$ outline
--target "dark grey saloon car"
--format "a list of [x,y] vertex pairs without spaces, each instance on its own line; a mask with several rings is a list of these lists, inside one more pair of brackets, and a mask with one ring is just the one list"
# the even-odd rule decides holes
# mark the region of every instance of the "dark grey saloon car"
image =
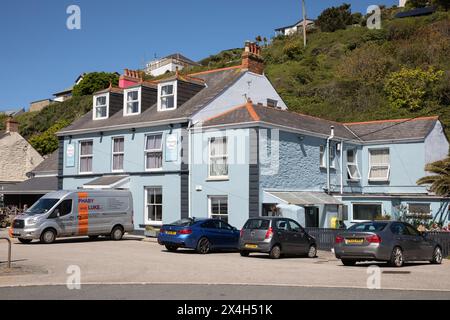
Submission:
[[405,261],[429,261],[434,264],[441,264],[443,258],[442,249],[435,241],[428,239],[411,225],[403,222],[393,221],[370,221],[356,224],[336,236],[334,248],[336,258],[341,259],[342,263],[347,266],[351,266],[360,261],[386,261],[391,265],[397,267],[402,267]]
[[317,251],[317,246],[314,237],[310,236],[299,223],[291,219],[279,217],[262,217],[260,218],[251,218],[245,224],[240,234],[239,248],[241,256],[247,256],[252,252],[257,252],[268,253],[270,258],[277,259],[284,255],[305,255],[311,258],[316,257]]

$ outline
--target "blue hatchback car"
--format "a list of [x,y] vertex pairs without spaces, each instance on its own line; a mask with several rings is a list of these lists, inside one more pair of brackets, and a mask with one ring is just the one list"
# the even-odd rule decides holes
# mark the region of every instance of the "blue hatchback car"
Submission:
[[239,241],[240,231],[234,227],[223,221],[218,219],[196,218],[185,218],[170,224],[163,225],[158,236],[158,243],[165,246],[168,251],[175,251],[179,248],[187,248],[194,249],[199,253],[206,254],[214,250],[237,250]]

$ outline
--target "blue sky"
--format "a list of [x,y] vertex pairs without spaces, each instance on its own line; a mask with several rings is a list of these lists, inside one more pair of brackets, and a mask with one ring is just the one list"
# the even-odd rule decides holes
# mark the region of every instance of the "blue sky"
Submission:
[[[169,1],[157,0],[129,0],[125,1],[87,0],[78,1],[54,0],[3,1],[0,16],[0,110],[14,109],[20,107],[28,108],[30,102],[51,97],[53,93],[72,85],[76,77],[82,72],[101,71],[117,71],[121,73],[124,68],[136,69],[143,66],[144,61],[152,59],[155,54],[159,57],[179,51],[194,60],[198,60],[225,49],[241,47],[246,39],[253,39],[257,35],[269,37],[274,35],[273,29],[296,22],[301,16],[301,0],[252,0],[248,1],[236,0],[173,0]],[[314,18],[325,8],[338,5],[344,2],[351,3],[353,12],[364,12],[369,5],[376,4],[397,5],[397,0],[348,0],[344,1],[324,0],[307,0],[308,16]],[[67,7],[73,3],[81,7],[81,30],[70,30],[66,29]]]

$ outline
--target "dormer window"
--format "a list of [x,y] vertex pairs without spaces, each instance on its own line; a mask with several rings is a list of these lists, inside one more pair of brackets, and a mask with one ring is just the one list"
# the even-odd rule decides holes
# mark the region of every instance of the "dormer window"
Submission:
[[162,83],[158,85],[158,110],[161,111],[173,110],[177,108],[177,83],[175,80],[174,82],[170,82]]
[[100,95],[94,96],[94,106],[93,119],[95,120],[99,120],[108,118],[109,98],[109,94],[102,94],[104,95]]
[[133,88],[135,89],[125,90],[124,97],[125,101],[124,102],[124,114],[125,116],[129,115],[133,115],[140,114],[141,110],[141,89],[139,88]]

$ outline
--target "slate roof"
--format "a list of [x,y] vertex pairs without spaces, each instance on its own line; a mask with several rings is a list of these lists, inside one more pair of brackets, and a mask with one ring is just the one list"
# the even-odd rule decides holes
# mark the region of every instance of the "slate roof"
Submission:
[[37,177],[26,180],[20,183],[15,184],[7,186],[2,190],[2,194],[45,194],[53,191],[58,190],[58,177],[54,176],[50,177]]
[[92,110],[58,133],[58,135],[63,135],[70,134],[74,132],[94,130],[104,130],[113,129],[118,126],[132,127],[136,125],[169,120],[173,123],[178,122],[187,122],[190,117],[224,91],[242,76],[246,70],[241,68],[240,66],[232,67],[190,74],[189,76],[201,79],[205,82],[205,87],[194,96],[175,110],[163,112],[158,112],[156,103],[140,114],[135,116],[123,116],[122,112],[117,112],[107,119],[101,120],[92,120]]
[[190,59],[179,53],[176,53],[169,55],[163,58],[164,59],[177,59],[185,62],[189,64],[196,65],[200,65],[200,64]]
[[58,170],[58,150],[57,150],[50,155],[42,162],[36,167],[32,170],[33,173],[46,172],[57,172]]
[[296,129],[322,135],[330,135],[330,126],[335,126],[335,137],[365,142],[378,141],[423,139],[432,131],[439,117],[427,117],[408,119],[387,120],[353,123],[340,123],[285,110],[276,109],[269,107],[247,103],[206,120],[202,125],[206,127],[231,124],[258,123],[264,123]]

